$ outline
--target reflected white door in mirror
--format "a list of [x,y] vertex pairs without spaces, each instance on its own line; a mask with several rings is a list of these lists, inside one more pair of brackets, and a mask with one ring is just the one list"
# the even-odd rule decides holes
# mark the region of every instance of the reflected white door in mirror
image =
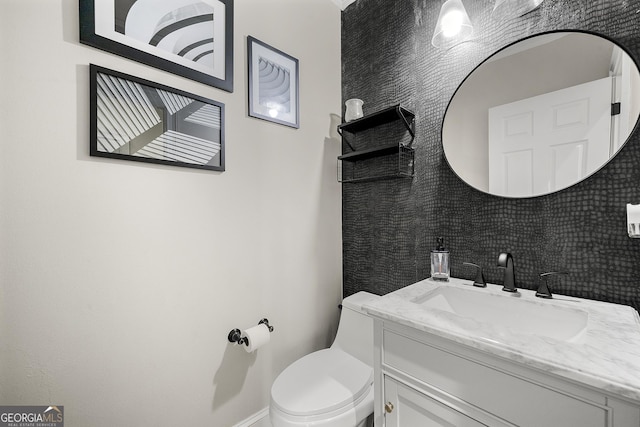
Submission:
[[611,136],[611,109],[612,77],[601,79],[498,106],[489,109],[489,193],[514,197],[524,197],[552,192],[569,186],[594,172],[610,158]]

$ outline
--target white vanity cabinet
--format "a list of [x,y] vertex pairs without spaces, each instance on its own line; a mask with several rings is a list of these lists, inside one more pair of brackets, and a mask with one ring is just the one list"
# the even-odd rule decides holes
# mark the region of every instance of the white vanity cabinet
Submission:
[[479,426],[582,427],[640,427],[640,407],[628,400],[610,395],[595,388],[572,381],[526,364],[522,364],[393,321],[375,318],[375,354],[374,362],[375,378],[375,427]]

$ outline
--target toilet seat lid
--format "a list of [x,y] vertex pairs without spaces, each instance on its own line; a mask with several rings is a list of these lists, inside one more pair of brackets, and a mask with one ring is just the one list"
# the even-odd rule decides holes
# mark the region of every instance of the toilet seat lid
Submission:
[[301,358],[288,367],[277,377],[272,386],[271,395],[272,404],[282,411],[292,415],[315,415],[336,410],[347,405],[355,406],[368,392],[373,382],[373,369],[353,356],[337,348],[330,348],[314,352]]

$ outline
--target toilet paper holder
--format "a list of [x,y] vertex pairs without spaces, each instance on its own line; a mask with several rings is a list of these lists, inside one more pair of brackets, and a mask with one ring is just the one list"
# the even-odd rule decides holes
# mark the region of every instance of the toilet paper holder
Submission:
[[[231,330],[228,335],[228,341],[233,343],[234,342],[238,344],[245,344],[247,347],[249,344],[248,339],[242,336],[242,331],[237,328]],[[268,318],[262,318],[258,323],[258,325],[263,324],[268,328],[269,332],[273,332],[274,328],[269,323]]]

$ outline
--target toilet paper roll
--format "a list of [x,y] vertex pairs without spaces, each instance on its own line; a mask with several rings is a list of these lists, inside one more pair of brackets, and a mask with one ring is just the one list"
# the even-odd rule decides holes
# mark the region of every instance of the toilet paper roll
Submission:
[[265,324],[259,324],[259,325],[252,327],[242,331],[242,336],[248,340],[245,350],[250,353],[267,344],[270,340],[270,332],[268,328]]

